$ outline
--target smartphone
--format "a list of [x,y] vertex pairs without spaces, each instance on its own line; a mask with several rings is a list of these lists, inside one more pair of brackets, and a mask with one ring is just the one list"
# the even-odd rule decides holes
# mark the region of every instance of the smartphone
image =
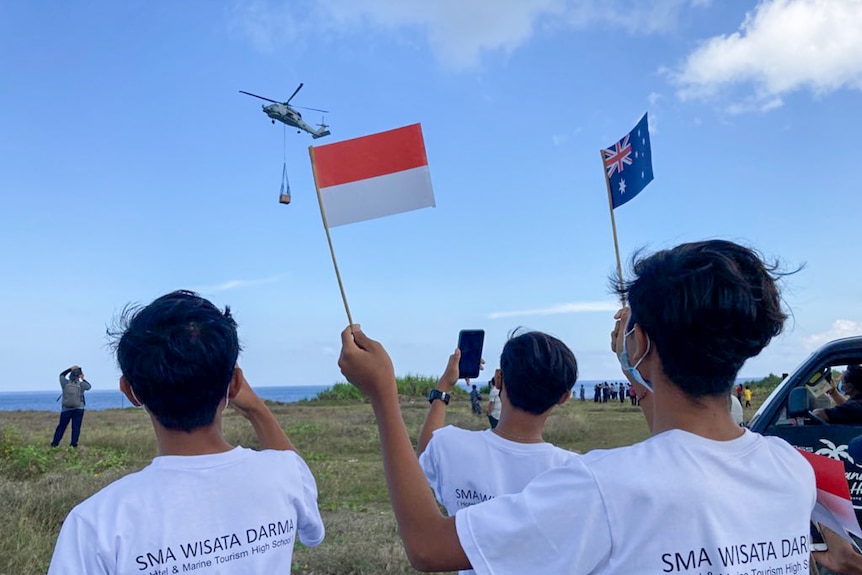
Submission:
[[811,520],[810,524],[811,550],[814,551],[827,551],[828,547],[820,531],[819,524]]
[[464,379],[469,378],[471,379],[479,377],[483,349],[484,337],[485,333],[484,330],[460,330],[458,340],[458,348],[461,352],[461,356],[459,364],[459,378]]

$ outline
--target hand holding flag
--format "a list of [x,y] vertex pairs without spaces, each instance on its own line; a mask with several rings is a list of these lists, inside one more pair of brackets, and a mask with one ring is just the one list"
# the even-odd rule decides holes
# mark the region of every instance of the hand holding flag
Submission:
[[[600,150],[604,168],[616,258],[618,278],[621,285],[623,276],[614,215],[614,209],[622,205],[640,193],[653,178],[651,159],[651,149],[648,130],[648,117],[646,112],[634,129],[618,142],[606,149]],[[621,299],[621,303],[625,308],[625,301]]]
[[405,127],[318,147],[309,146],[309,151],[321,214],[335,271],[349,323],[352,327],[353,322],[334,252],[329,228],[435,205],[420,123]]

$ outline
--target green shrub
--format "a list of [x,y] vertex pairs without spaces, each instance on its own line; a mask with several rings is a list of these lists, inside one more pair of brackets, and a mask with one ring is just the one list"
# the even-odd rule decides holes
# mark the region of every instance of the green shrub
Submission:
[[363,400],[363,395],[356,387],[348,383],[336,383],[331,387],[324,390],[318,393],[315,399],[319,400],[340,401],[348,400],[351,401]]
[[[406,376],[396,377],[396,383],[399,395],[407,397],[427,397],[428,393],[436,386],[439,377],[408,374]],[[312,401],[318,400],[323,401],[363,401],[365,396],[353,385],[345,382],[338,382],[318,393]],[[462,388],[457,386],[452,391],[453,396],[465,396],[469,394]],[[479,390],[487,395],[490,387],[486,384]]]

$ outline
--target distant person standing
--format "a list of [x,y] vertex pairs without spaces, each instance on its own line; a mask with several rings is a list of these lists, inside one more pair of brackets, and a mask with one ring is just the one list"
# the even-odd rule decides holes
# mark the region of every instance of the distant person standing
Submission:
[[500,418],[502,410],[502,404],[500,396],[500,390],[496,384],[500,370],[498,369],[495,373],[495,377],[489,381],[489,399],[487,409],[487,413],[491,430],[496,428]]
[[470,397],[472,412],[474,415],[481,416],[482,412],[481,407],[481,396],[476,385],[474,384],[470,393]]
[[620,403],[624,403],[626,395],[626,387],[624,383],[619,383],[619,399]]
[[750,386],[746,385],[744,390],[745,406],[747,408],[751,407],[752,392]]
[[585,389],[583,384],[580,385],[579,395],[579,399],[581,402],[585,402]]
[[57,399],[62,399],[60,419],[55,431],[51,445],[53,447],[58,447],[70,420],[72,424],[71,447],[77,448],[83,418],[85,405],[84,392],[91,389],[91,384],[85,380],[81,367],[74,365],[59,374],[59,381],[63,394]]

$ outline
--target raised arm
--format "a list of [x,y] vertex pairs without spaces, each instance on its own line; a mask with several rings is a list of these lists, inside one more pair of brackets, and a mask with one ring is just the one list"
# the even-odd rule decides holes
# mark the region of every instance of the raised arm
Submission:
[[339,366],[346,378],[370,399],[379,430],[385,475],[393,508],[407,556],[413,567],[421,571],[452,571],[471,567],[457,536],[454,517],[442,517],[418,462],[401,415],[393,366],[385,349],[377,342],[364,335],[356,324],[342,331],[342,347]]
[[[430,406],[425,419],[418,438],[416,454],[417,456],[424,452],[433,435],[434,431],[444,426],[445,422],[445,416],[447,405],[441,398],[433,401]],[[450,394],[457,382],[459,374],[459,364],[461,353],[457,348],[454,353],[450,355],[445,371],[438,381],[436,387],[437,390],[446,394]]]
[[235,370],[235,379],[238,379],[238,390],[234,396],[230,398],[230,405],[238,412],[250,421],[260,442],[263,449],[284,450],[297,451],[269,408],[265,403],[252,389],[245,378],[241,369],[237,366]]
[[73,369],[77,368],[77,366],[73,366],[66,369],[59,374],[59,382],[61,386],[61,387],[66,384],[68,380],[67,376]]

